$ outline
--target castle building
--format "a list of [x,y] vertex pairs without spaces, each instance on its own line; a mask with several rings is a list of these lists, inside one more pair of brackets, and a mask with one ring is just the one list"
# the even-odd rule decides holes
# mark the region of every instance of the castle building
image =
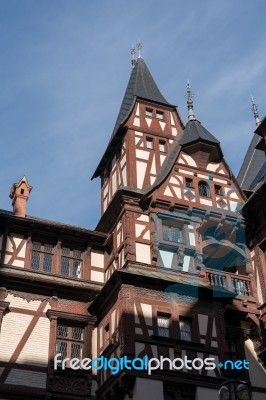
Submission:
[[[101,179],[101,217],[94,231],[29,216],[26,207],[32,189],[25,176],[11,187],[12,211],[0,210],[0,400],[97,400],[219,400],[218,389],[227,378],[245,380],[253,391],[253,400],[264,400],[266,391],[264,339],[266,282],[265,267],[265,175],[258,171],[253,178],[242,171],[243,182],[238,182],[224,159],[220,143],[195,117],[190,83],[187,88],[188,122],[184,124],[175,105],[169,103],[161,93],[141,55],[133,63],[128,84],[111,138],[93,176]],[[99,358],[98,368],[73,369],[72,358]],[[265,122],[258,125],[251,151],[258,145],[265,149]],[[125,365],[114,370],[115,362],[108,368],[99,367],[100,363],[110,359],[130,360],[134,368]],[[156,360],[150,373],[140,366],[150,358],[164,359],[163,368],[156,368]],[[248,368],[231,367],[236,360],[247,361]],[[246,246],[244,217],[248,223],[248,246]],[[255,180],[256,191],[251,193],[248,185]],[[215,360],[213,368],[205,368],[209,359]],[[248,162],[244,170],[254,173]],[[171,368],[171,360],[176,360],[175,369]],[[184,359],[198,362],[182,364]],[[59,353],[61,357],[57,365],[55,359]],[[261,239],[257,236],[257,229],[262,233]],[[260,169],[265,158],[261,158]]]

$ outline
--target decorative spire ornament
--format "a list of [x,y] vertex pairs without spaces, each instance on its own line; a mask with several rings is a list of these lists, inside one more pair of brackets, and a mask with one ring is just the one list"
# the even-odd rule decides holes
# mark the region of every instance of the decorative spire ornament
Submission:
[[136,45],[136,47],[138,51],[138,58],[142,58],[141,55],[141,50],[143,47],[140,41],[138,41]]
[[252,107],[252,111],[255,119],[256,125],[257,126],[259,126],[261,122],[260,118],[259,117],[258,107],[254,100],[253,96],[251,94]]
[[135,56],[135,49],[132,44],[131,50],[131,54],[132,58],[131,61],[132,67],[134,67],[136,63]]
[[193,108],[193,98],[194,96],[191,91],[191,86],[188,79],[187,87],[187,91],[186,96],[185,96],[187,100],[188,114],[188,120],[194,120],[196,119],[194,115]]

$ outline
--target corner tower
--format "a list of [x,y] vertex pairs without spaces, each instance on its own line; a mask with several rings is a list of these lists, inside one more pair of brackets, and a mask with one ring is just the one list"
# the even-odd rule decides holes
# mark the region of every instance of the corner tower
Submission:
[[[219,367],[228,359],[238,356],[245,357],[245,342],[243,338],[248,314],[257,321],[256,294],[251,280],[252,272],[243,234],[245,223],[237,208],[245,198],[224,158],[219,141],[195,118],[190,84],[187,88],[188,123],[184,126],[175,106],[168,103],[159,90],[143,59],[139,57],[134,65],[111,139],[93,177],[101,176],[102,182],[102,215],[96,229],[108,233],[104,258],[104,286],[100,293],[89,306],[89,311],[96,316],[97,356],[139,358],[165,357],[172,359],[178,357],[199,358],[212,357],[215,361],[215,369],[202,372],[189,371],[182,367],[179,371],[153,371],[153,378],[149,377],[146,371],[122,371],[114,378],[109,374],[99,373],[99,387],[97,394],[99,400],[129,399],[144,400],[149,396],[157,400],[166,399],[192,400],[217,397],[217,387],[225,379],[226,371]],[[239,377],[248,381],[250,375],[245,371],[239,373]]]

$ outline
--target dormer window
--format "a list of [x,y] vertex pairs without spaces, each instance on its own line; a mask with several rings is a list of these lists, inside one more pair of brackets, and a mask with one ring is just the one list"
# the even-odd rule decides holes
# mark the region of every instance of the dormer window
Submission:
[[145,113],[146,116],[149,117],[153,117],[153,109],[150,108],[146,108]]
[[151,138],[146,138],[146,148],[149,149],[153,149],[153,139]]
[[164,112],[156,110],[156,118],[162,120],[164,119]]
[[200,181],[198,185],[199,195],[203,197],[208,197],[209,199],[210,195],[210,189],[208,183],[204,181]]

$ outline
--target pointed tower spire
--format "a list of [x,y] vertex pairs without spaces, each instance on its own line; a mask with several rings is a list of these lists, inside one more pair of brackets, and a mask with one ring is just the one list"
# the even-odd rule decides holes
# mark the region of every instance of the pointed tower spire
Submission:
[[251,94],[252,108],[253,114],[255,119],[256,125],[257,126],[259,126],[261,122],[259,116],[258,107],[254,100],[253,96]]
[[194,120],[196,120],[195,115],[194,117],[193,106],[193,98],[194,96],[191,91],[191,86],[189,81],[188,79],[187,87],[187,91],[186,95],[188,111],[188,117],[189,121]]

